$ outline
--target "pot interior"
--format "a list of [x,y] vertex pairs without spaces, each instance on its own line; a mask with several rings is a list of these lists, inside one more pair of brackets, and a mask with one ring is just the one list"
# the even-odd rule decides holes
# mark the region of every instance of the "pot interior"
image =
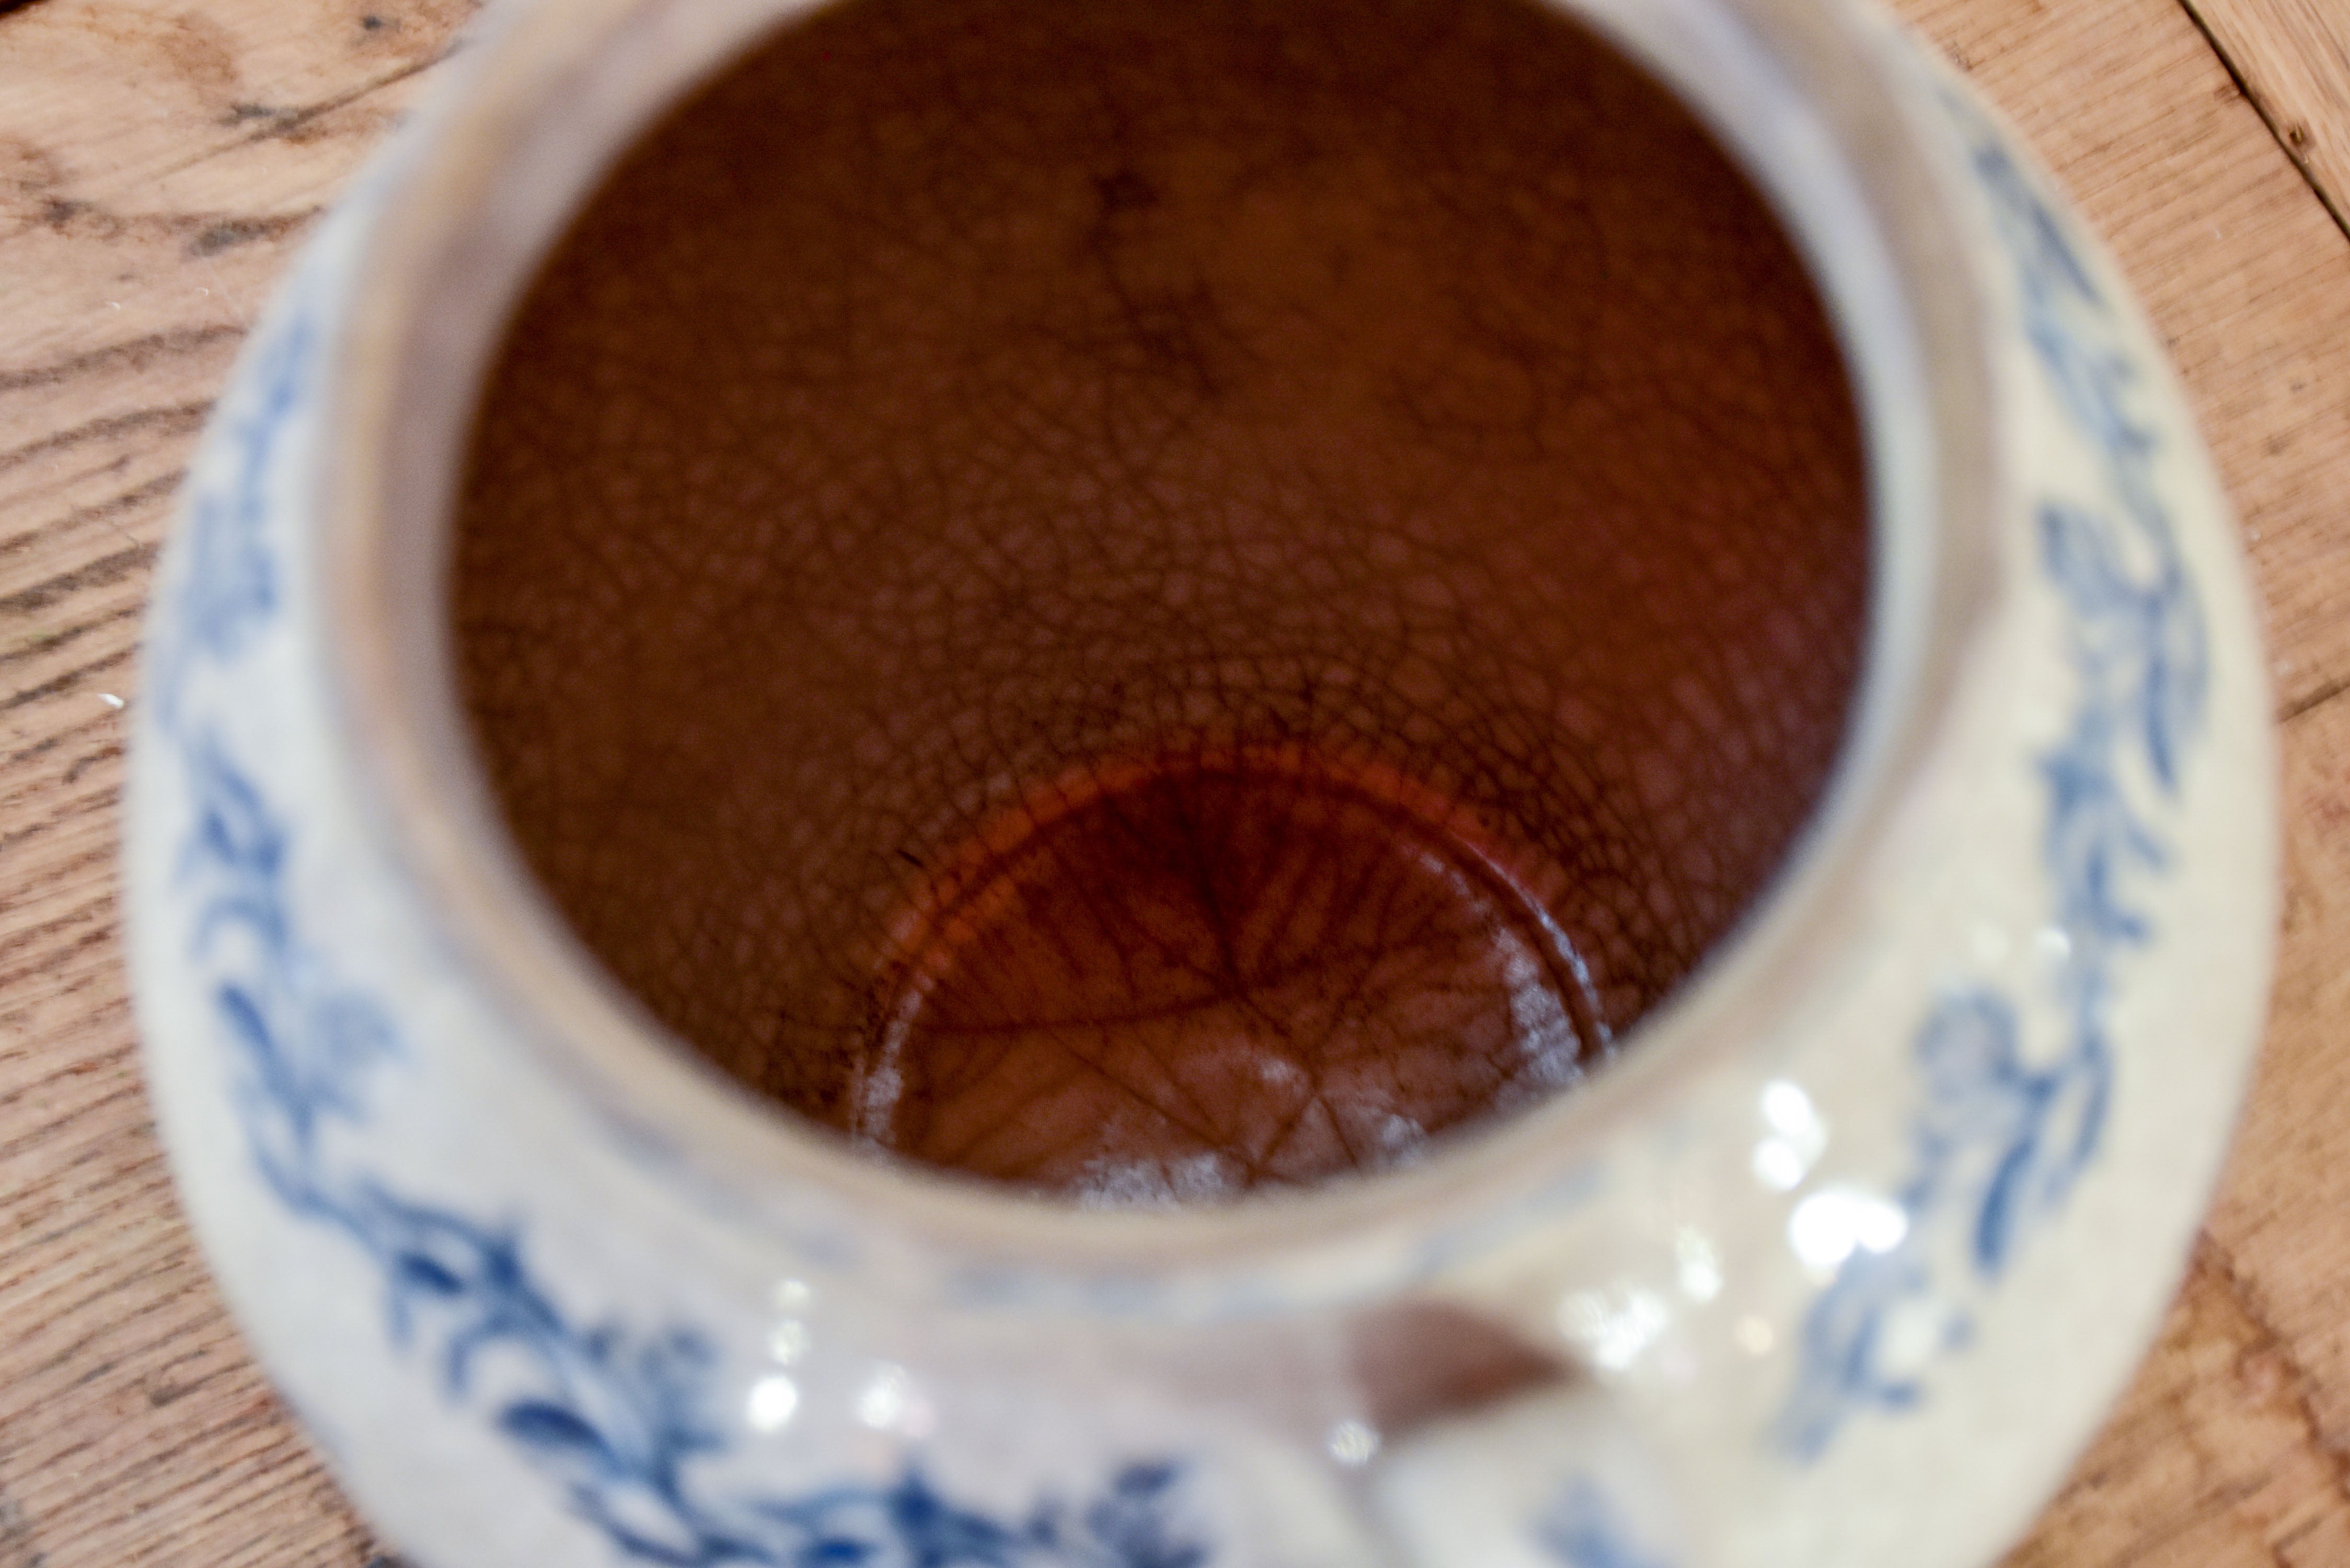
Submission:
[[623,151],[515,303],[481,390],[453,520],[445,610],[473,743],[522,860],[588,950],[676,1036],[795,1116],[890,1157],[1093,1203],[1206,1200],[1388,1168],[1583,1082],[1759,903],[1817,808],[1846,741],[1868,638],[1873,548],[1864,434],[1829,312],[1771,205],[1689,108],[1594,32],[1535,0],[847,0],[790,20],[675,106]]

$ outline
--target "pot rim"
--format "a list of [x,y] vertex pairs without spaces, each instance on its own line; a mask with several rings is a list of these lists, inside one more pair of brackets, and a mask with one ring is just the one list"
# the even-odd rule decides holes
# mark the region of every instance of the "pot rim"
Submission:
[[1914,850],[1898,824],[1924,784],[2000,594],[1998,536],[2011,483],[1999,441],[1985,275],[1963,238],[1950,146],[1919,116],[1891,26],[1841,0],[1540,0],[1594,27],[1693,109],[1770,201],[1812,271],[1842,345],[1866,439],[1873,557],[1867,650],[1848,733],[1822,802],[1767,888],[1677,992],[1626,1033],[1621,1057],[1579,1089],[1449,1141],[1406,1168],[1213,1206],[1099,1210],[873,1158],[742,1085],[676,1038],[597,963],[532,878],[508,837],[460,711],[442,588],[447,522],[474,400],[504,321],[546,250],[634,137],[702,80],[821,0],[571,0],[497,13],[381,174],[323,390],[312,514],[322,524],[315,573],[331,734],[360,799],[360,818],[409,900],[551,1083],[581,1098],[630,1155],[781,1240],[805,1235],[811,1205],[911,1242],[941,1269],[1231,1289],[1270,1263],[1311,1256],[1328,1293],[1385,1288],[1479,1217],[1583,1189],[1613,1137],[1669,1104],[1694,1076],[1773,1035],[1866,929],[1868,891],[1900,877]]

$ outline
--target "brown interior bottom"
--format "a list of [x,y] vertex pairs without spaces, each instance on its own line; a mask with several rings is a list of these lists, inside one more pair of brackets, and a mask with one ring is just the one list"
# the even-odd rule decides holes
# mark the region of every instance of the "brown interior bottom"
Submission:
[[1101,1201],[1168,1201],[1390,1165],[1441,1134],[1573,1083],[1685,977],[1768,886],[1834,767],[1860,660],[1869,559],[1861,441],[1835,337],[1801,262],[1762,199],[1686,109],[1595,36],[1534,0],[847,0],[795,21],[699,91],[630,149],[555,247],[517,308],[484,392],[456,523],[452,609],[460,676],[484,763],[528,866],[597,959],[684,1041],[800,1115],[907,1158]]
[[905,916],[872,1042],[851,1079],[847,1120],[858,1137],[918,1159],[1107,1201],[1191,1199],[1383,1164],[1456,1124],[1575,1082],[1607,1043],[1585,964],[1544,914],[1561,894],[1509,867],[1460,809],[1388,770],[1295,752],[1180,754],[1089,768],[1045,788],[982,833]]

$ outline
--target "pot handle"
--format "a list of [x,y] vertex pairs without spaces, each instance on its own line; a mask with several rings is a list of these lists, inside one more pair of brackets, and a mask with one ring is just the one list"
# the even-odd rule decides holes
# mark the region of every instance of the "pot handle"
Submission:
[[1564,1246],[1556,1236],[1517,1261],[1441,1286],[1447,1329],[1419,1335],[1421,1345],[1458,1344],[1465,1334],[1504,1336],[1548,1375],[1517,1379],[1499,1398],[1488,1387],[1386,1428],[1363,1480],[1380,1526],[1413,1568],[1721,1568],[1805,1560],[1809,1532],[1835,1510],[1832,1500],[1806,1495],[1829,1480],[1812,1462],[1871,1393],[1854,1382],[1899,1372],[1900,1345],[1933,1324],[1908,1323],[1902,1314],[1933,1304],[1898,1288],[1918,1262],[1896,1204],[1833,1191],[1804,1216],[1815,1231],[1844,1224],[1855,1236],[1826,1283],[1791,1255],[1780,1205],[1696,1217],[1625,1216]]
[[1409,1568],[1697,1568],[1716,1559],[1700,1546],[1679,1477],[1604,1391],[1585,1387],[1570,1393],[1535,1397],[1409,1436],[1378,1461],[1369,1479],[1378,1522]]

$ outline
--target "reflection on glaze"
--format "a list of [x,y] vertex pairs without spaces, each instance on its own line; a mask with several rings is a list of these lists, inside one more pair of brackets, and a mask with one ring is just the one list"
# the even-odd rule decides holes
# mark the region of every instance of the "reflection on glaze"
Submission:
[[1806,1268],[1828,1278],[1856,1251],[1883,1254],[1899,1245],[1909,1231],[1909,1219],[1902,1206],[1882,1197],[1847,1187],[1827,1188],[1808,1196],[1796,1206],[1786,1227],[1789,1244]]
[[1678,1282],[1684,1295],[1696,1303],[1711,1301],[1721,1293],[1724,1282],[1718,1250],[1710,1238],[1695,1227],[1684,1226],[1676,1232],[1674,1244]]
[[1667,1300],[1657,1293],[1635,1286],[1621,1284],[1574,1293],[1560,1304],[1557,1315],[1558,1329],[1597,1367],[1609,1373],[1627,1369],[1671,1325],[1672,1311]]
[[1340,1464],[1351,1468],[1362,1466],[1375,1457],[1381,1446],[1381,1434],[1374,1428],[1359,1420],[1346,1420],[1333,1427],[1326,1438],[1326,1446],[1332,1459]]
[[1761,1116],[1770,1132],[1754,1148],[1752,1163],[1756,1179],[1773,1191],[1788,1191],[1800,1185],[1825,1149],[1828,1132],[1809,1095],[1798,1084],[1782,1079],[1766,1084],[1758,1104]]
[[789,1424],[799,1405],[799,1389],[792,1378],[779,1375],[772,1375],[759,1379],[752,1385],[745,1405],[745,1422],[755,1431],[765,1434],[777,1432]]

